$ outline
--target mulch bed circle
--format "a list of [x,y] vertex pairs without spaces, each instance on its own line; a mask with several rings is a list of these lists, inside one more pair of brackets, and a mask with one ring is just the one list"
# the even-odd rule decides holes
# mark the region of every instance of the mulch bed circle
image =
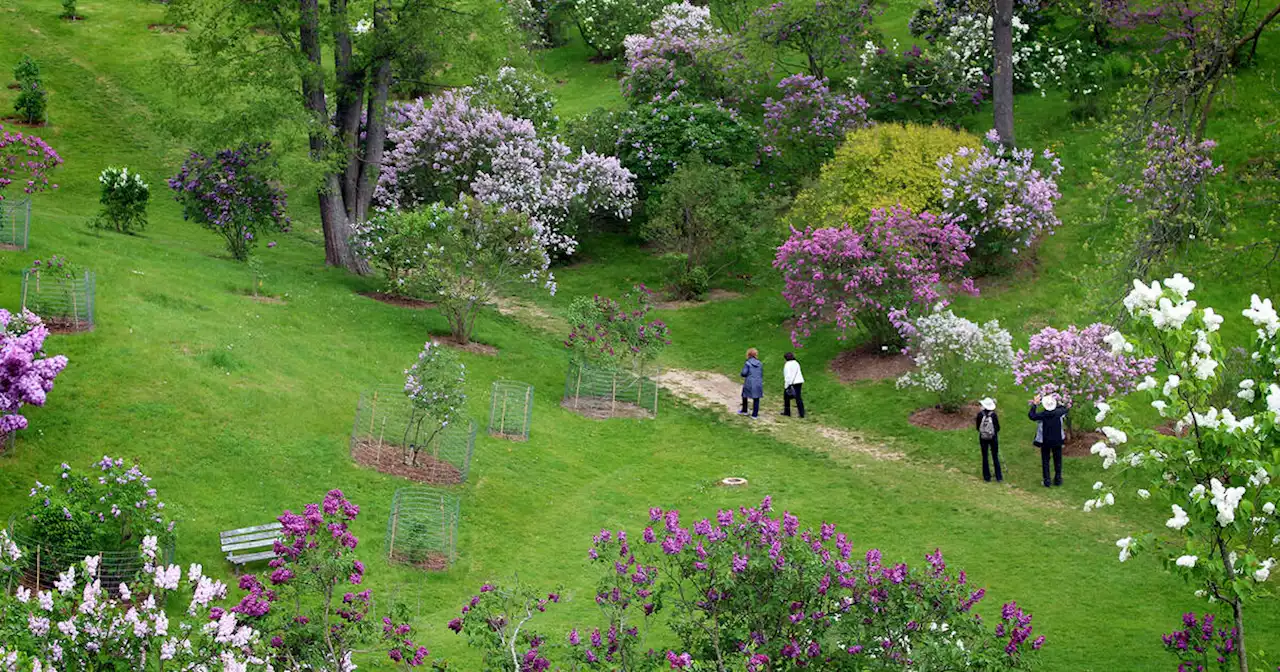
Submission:
[[22,251],[23,248],[19,246],[6,243],[0,243],[0,251]]
[[497,347],[491,345],[470,341],[464,344],[460,343],[450,335],[434,335],[431,337],[441,345],[473,354],[484,356],[496,356],[500,353]]
[[389,557],[390,561],[410,565],[419,569],[430,571],[444,571],[448,569],[449,563],[446,555],[438,553],[428,553],[423,560],[416,562],[410,562],[404,553],[400,552],[392,552]]
[[180,25],[156,23],[148,24],[148,29],[155,32],[170,33],[185,33],[189,31],[186,25]]
[[1092,431],[1088,432],[1081,432],[1077,431],[1074,435],[1068,439],[1063,448],[1063,453],[1064,457],[1091,457],[1090,448],[1099,441],[1103,441],[1105,438],[1101,433]]
[[561,407],[590,419],[603,420],[618,418],[648,419],[654,416],[649,410],[629,402],[611,402],[607,399],[581,398],[576,401],[570,398],[562,400]]
[[952,431],[975,428],[975,419],[980,407],[976,404],[968,404],[952,414],[937,407],[929,407],[915,411],[909,418],[910,423],[919,427],[936,430]]
[[427,309],[434,308],[436,304],[420,299],[381,292],[360,292],[359,295],[390,305],[413,309]]
[[436,485],[451,485],[463,482],[460,470],[453,465],[423,452],[417,455],[416,463],[412,465],[405,464],[403,459],[406,449],[399,445],[368,439],[357,439],[352,449],[353,459],[360,465],[374,469],[380,472],[405,478],[418,482]]
[[831,361],[829,367],[842,383],[848,384],[868,380],[880,380],[895,379],[912,370],[915,364],[906,354],[872,351],[864,347],[852,350],[843,351]]
[[85,320],[77,320],[73,318],[59,317],[43,317],[43,323],[51,333],[60,334],[66,334],[86,332],[93,330],[93,325]]

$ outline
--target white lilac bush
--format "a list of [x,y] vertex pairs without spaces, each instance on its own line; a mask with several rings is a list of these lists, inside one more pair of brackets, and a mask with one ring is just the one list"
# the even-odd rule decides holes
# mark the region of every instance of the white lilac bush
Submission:
[[112,229],[124,233],[128,233],[145,228],[147,223],[147,206],[150,194],[148,185],[137,172],[130,172],[127,167],[122,168],[108,167],[100,173],[99,180],[101,187],[100,202],[102,209],[98,216],[90,222],[96,228]]
[[504,65],[493,74],[476,76],[471,86],[464,88],[475,104],[493,109],[515,118],[529,120],[539,132],[553,131],[560,120],[554,111],[556,100],[545,78],[535,72]]
[[[1159,555],[1166,568],[1186,578],[1199,598],[1226,606],[1232,623],[1230,654],[1243,670],[1248,669],[1244,616],[1246,605],[1273,592],[1271,580],[1280,538],[1280,519],[1275,511],[1280,498],[1280,457],[1274,448],[1280,432],[1280,317],[1270,301],[1254,296],[1243,314],[1256,328],[1252,358],[1266,364],[1267,378],[1239,382],[1237,395],[1249,409],[1240,415],[1209,403],[1222,377],[1225,351],[1219,330],[1226,319],[1210,307],[1202,307],[1188,296],[1196,285],[1180,274],[1148,285],[1136,280],[1123,303],[1132,319],[1130,333],[1109,340],[1117,353],[1132,349],[1157,360],[1162,377],[1147,376],[1139,386],[1139,400],[1110,399],[1096,405],[1105,438],[1090,449],[1116,477],[1095,484],[1095,496],[1083,505],[1086,511],[1112,505],[1126,497],[1159,501],[1169,515],[1160,537],[1152,532],[1136,533],[1116,541],[1121,563],[1142,551]],[[1155,409],[1159,419],[1142,421],[1153,414],[1136,412],[1140,405]],[[1174,422],[1171,434],[1152,425]]]
[[[1015,15],[1012,20],[1014,80],[1015,86],[1024,90],[1033,90],[1044,96],[1047,90],[1064,87],[1071,81],[1072,69],[1082,67],[1097,56],[1091,49],[1077,40],[1057,44],[1035,35],[1030,25]],[[990,14],[961,14],[940,37],[934,46],[936,57],[971,86],[989,90],[993,61],[993,20]]]
[[643,33],[645,29],[660,13],[669,0],[571,0],[569,4],[572,16],[580,30],[585,43],[594,50],[599,59],[611,59],[622,53],[625,38],[630,35]]
[[901,326],[908,344],[907,351],[918,367],[897,380],[898,388],[919,388],[936,395],[938,405],[948,411],[954,411],[983,395],[995,392],[997,379],[1009,370],[1014,358],[1011,335],[994,320],[981,325],[948,311],[938,311]]
[[406,451],[405,464],[416,465],[417,453],[430,445],[437,435],[462,416],[466,401],[466,367],[453,352],[433,341],[427,341],[417,359],[404,373],[406,377],[404,391],[412,406],[412,413],[406,428],[403,444]]

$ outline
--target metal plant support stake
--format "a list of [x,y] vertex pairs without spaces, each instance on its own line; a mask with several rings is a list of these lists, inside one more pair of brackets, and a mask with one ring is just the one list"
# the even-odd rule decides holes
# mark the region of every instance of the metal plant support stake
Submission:
[[6,199],[0,201],[0,249],[24,251],[28,248],[31,210],[31,199]]
[[465,482],[468,475],[477,430],[476,423],[467,417],[459,418],[445,426],[433,422],[405,396],[402,388],[388,386],[362,393],[358,402],[350,442],[350,452],[355,462],[379,471],[405,477],[420,482],[445,485]]
[[460,497],[455,493],[444,489],[428,487],[401,488],[395,492],[388,521],[386,553],[390,561],[408,564],[421,569],[439,571],[446,570],[456,559],[457,528],[460,518]]
[[504,380],[494,381],[492,388],[490,415],[488,433],[496,437],[522,441],[529,439],[531,428],[533,386],[523,382]]
[[631,417],[635,418],[656,417],[658,401],[657,386],[652,379],[628,370],[570,359],[561,406],[573,409],[586,416],[599,419],[618,417]]

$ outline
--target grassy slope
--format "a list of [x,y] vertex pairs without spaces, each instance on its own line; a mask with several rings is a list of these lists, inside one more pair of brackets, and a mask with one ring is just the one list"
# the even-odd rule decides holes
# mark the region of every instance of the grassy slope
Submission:
[[[358,391],[374,384],[394,383],[428,332],[445,327],[438,315],[393,309],[353,295],[368,284],[320,266],[321,250],[311,203],[304,193],[293,194],[297,232],[266,254],[271,290],[286,296],[287,306],[259,305],[237,294],[249,284],[246,271],[223,258],[216,238],[181,221],[161,182],[180,158],[182,145],[156,131],[155,118],[176,101],[151,74],[153,66],[174,54],[180,36],[149,33],[145,25],[161,20],[161,6],[138,2],[82,2],[86,22],[71,26],[55,19],[56,7],[0,0],[0,64],[31,52],[45,67],[54,124],[39,132],[67,157],[59,192],[38,197],[30,253],[0,255],[0,306],[17,308],[19,271],[34,258],[64,253],[99,273],[99,328],[92,334],[51,337],[48,348],[73,358],[46,409],[35,409],[16,456],[0,459],[0,516],[20,511],[31,480],[49,476],[61,461],[83,465],[104,453],[139,459],[183,519],[178,559],[221,569],[215,540],[218,529],[254,524],[339,486],[364,507],[359,529],[371,554],[379,553],[392,492],[406,483],[352,466],[345,444]],[[1154,669],[1162,660],[1156,636],[1192,604],[1177,581],[1144,558],[1117,567],[1111,542],[1141,522],[1158,524],[1157,512],[1083,515],[1076,510],[1095,468],[1072,462],[1067,492],[990,488],[973,477],[972,447],[966,439],[914,430],[902,421],[910,404],[887,384],[838,388],[821,370],[836,347],[820,338],[805,352],[817,420],[892,435],[919,459],[909,464],[872,463],[853,457],[829,458],[755,435],[664,399],[658,421],[592,423],[558,409],[564,358],[556,341],[500,316],[487,315],[478,326],[479,338],[502,349],[498,359],[465,356],[472,379],[472,415],[483,421],[489,382],[503,376],[532,382],[538,389],[533,440],[524,445],[479,438],[472,480],[462,492],[461,563],[446,575],[423,575],[372,562],[374,586],[416,596],[432,649],[449,656],[468,655],[442,624],[479,582],[519,571],[523,580],[542,585],[564,583],[575,598],[553,620],[583,620],[594,612],[582,559],[589,536],[601,527],[638,527],[649,504],[700,512],[751,502],[768,493],[807,521],[839,521],[860,547],[881,546],[890,557],[914,560],[938,546],[989,590],[991,604],[1017,598],[1051,638],[1045,665],[1050,670]],[[671,364],[726,370],[750,341],[773,355],[786,346],[784,304],[766,288],[743,300],[669,315],[677,338]],[[96,174],[104,165],[126,163],[145,172],[153,186],[152,228],[140,237],[87,234],[82,223],[96,208]],[[579,294],[654,278],[651,259],[606,240],[588,250],[597,260],[561,272],[563,291],[550,307]],[[575,72],[564,86],[567,115],[616,100],[616,88],[579,83],[579,70],[607,82],[611,66],[579,66],[583,49],[571,48],[542,56]],[[993,301],[973,302],[967,309],[1025,319],[1054,289],[1021,287]],[[1033,484],[1034,459],[1009,440],[1010,481]],[[746,475],[753,485],[743,493],[712,486],[725,475]],[[1280,620],[1256,610],[1254,633],[1280,631]],[[1067,257],[1070,235],[1049,246]],[[1258,643],[1276,649],[1280,639],[1262,634]],[[1052,262],[1042,273],[1061,278]]]

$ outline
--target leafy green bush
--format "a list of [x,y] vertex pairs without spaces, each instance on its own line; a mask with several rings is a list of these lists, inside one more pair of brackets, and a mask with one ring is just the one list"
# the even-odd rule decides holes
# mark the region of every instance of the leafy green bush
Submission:
[[77,12],[77,0],[62,0],[63,11],[60,16],[64,19],[73,20],[80,18]]
[[682,104],[639,106],[621,116],[617,154],[624,166],[634,173],[641,193],[646,194],[673,174],[687,158],[696,153],[708,163],[724,167],[749,165],[754,162],[759,142],[759,130],[733,112],[708,103],[686,103]]
[[491,108],[515,118],[530,120],[540,132],[554,130],[558,122],[554,109],[556,100],[545,77],[536,72],[503,65],[494,74],[477,76],[469,88],[472,104]]
[[39,64],[27,54],[23,56],[13,70],[14,80],[19,83],[37,82],[41,80]]
[[39,123],[45,120],[47,107],[47,93],[40,82],[23,83],[15,103],[15,110],[21,120],[26,123],[31,124]]
[[882,124],[850,132],[832,160],[823,166],[818,182],[799,193],[787,220],[796,228],[850,224],[856,228],[865,222],[872,209],[900,204],[916,212],[927,211],[938,212],[943,200],[938,160],[963,147],[977,148],[981,144],[979,138],[967,133],[934,126]]
[[598,59],[613,59],[622,53],[624,39],[629,35],[645,33],[651,21],[657,17],[669,0],[571,0],[570,5],[573,18],[577,24],[586,44],[595,50]]
[[649,218],[642,226],[641,234],[670,254],[671,271],[668,277],[678,298],[699,298],[705,294],[712,279],[749,256],[762,240],[764,210],[758,196],[744,181],[740,169],[713,166],[695,154],[655,191],[650,199]]

